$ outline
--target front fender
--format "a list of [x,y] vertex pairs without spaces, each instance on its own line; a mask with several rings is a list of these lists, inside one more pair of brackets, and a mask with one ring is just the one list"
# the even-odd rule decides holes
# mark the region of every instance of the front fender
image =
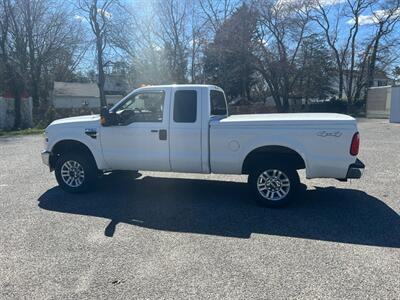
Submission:
[[77,130],[73,130],[66,128],[58,128],[56,132],[49,130],[47,133],[48,137],[48,141],[47,150],[51,152],[58,143],[62,141],[69,140],[79,142],[86,146],[91,152],[96,162],[98,169],[103,170],[109,168],[104,160],[101,150],[100,135],[95,138],[86,135],[84,129]]

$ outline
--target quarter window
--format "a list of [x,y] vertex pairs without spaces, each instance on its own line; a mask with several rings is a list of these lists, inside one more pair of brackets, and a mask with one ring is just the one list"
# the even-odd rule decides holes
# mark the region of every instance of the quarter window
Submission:
[[211,115],[218,115],[216,116],[223,115],[227,115],[227,110],[225,98],[224,93],[216,90],[211,90],[210,93]]
[[196,122],[197,110],[197,92],[193,90],[182,90],[175,92],[174,103],[174,109],[173,116],[174,122],[181,123],[192,123]]

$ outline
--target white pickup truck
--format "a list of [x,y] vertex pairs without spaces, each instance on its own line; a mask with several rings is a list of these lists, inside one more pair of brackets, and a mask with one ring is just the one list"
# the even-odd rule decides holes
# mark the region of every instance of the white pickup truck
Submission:
[[347,115],[320,113],[229,115],[223,89],[213,85],[165,85],[161,86],[148,86],[134,90],[110,109],[103,109],[101,115],[95,115],[67,118],[54,121],[46,128],[46,149],[42,153],[42,161],[54,171],[60,187],[69,192],[81,192],[91,186],[99,174],[106,172],[146,170],[173,172],[233,174],[249,174],[249,184],[256,198],[264,204],[271,206],[279,206],[292,200],[300,184],[297,170],[305,168],[306,178],[336,178],[344,181],[350,178],[360,178],[364,167],[363,163],[357,159],[359,144],[359,136],[355,119]]

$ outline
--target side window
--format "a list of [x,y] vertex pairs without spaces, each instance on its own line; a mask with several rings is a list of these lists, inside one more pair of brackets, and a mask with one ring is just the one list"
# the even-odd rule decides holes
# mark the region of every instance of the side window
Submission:
[[135,94],[129,99],[119,108],[117,112],[121,117],[124,123],[127,124],[134,122],[162,122],[163,120],[164,96],[164,92],[147,92]]
[[174,122],[181,123],[192,123],[196,122],[197,110],[197,92],[193,90],[182,90],[175,92],[174,101],[174,107],[173,116]]
[[224,93],[215,90],[211,90],[210,93],[211,115],[227,115],[227,110],[225,98]]

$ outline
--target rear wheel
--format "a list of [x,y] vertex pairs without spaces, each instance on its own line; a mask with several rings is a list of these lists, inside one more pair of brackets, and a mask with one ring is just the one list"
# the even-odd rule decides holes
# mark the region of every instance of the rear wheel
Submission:
[[276,163],[269,163],[271,164],[266,164],[262,167],[255,168],[250,174],[249,177],[248,182],[258,202],[265,206],[274,207],[278,207],[287,204],[294,199],[293,197],[299,189],[300,181],[297,171],[293,168],[284,164]]
[[68,154],[62,154],[58,159],[56,163],[55,170],[55,175],[58,183],[63,190],[73,193],[77,193],[86,191],[95,180],[97,172],[95,164],[91,160],[91,159],[79,154],[70,153]]

